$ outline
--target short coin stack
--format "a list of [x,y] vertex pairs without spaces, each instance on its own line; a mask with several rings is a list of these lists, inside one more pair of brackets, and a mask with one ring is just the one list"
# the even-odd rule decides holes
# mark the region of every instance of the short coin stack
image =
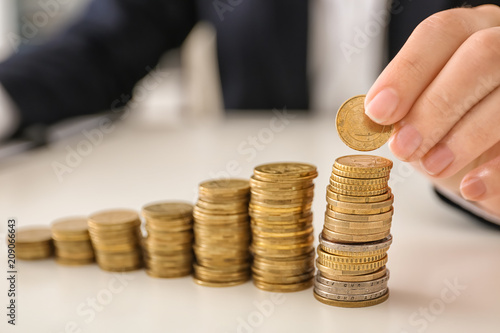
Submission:
[[146,221],[145,227],[148,235],[144,240],[144,256],[147,274],[154,277],[163,278],[171,278],[185,276],[191,274],[192,270],[193,256],[192,248],[193,236],[193,220],[192,215],[193,207],[191,204],[182,202],[162,202],[147,205],[143,207],[142,214]]
[[320,236],[320,245],[318,249],[317,267],[319,271],[315,280],[314,296],[320,301],[327,304],[344,307],[362,307],[378,304],[386,300],[389,294],[387,283],[389,272],[385,266],[387,262],[387,251],[392,241],[390,230],[393,212],[393,196],[388,183],[392,162],[385,158],[369,155],[352,155],[338,158],[335,162],[327,191],[327,205],[324,228]]
[[71,266],[77,266],[89,264],[94,262],[94,253],[88,230],[87,218],[83,217],[73,217],[63,219],[53,222],[51,226],[52,236],[54,241],[56,257],[56,261],[58,264]]
[[194,218],[194,227],[195,243],[193,247],[196,257],[194,280],[197,284],[214,287],[224,287],[236,285],[246,282],[250,277],[250,266],[251,258],[249,247],[251,236],[248,213],[249,191],[249,181],[241,179],[222,179],[203,182],[199,186],[199,198],[193,212]]
[[94,248],[97,262],[101,269],[109,271],[114,271],[118,272],[135,270],[142,267],[142,258],[140,245],[142,237],[140,229],[141,222],[137,213],[132,210],[110,210],[93,214],[89,217],[88,222],[90,236],[92,244]]
[[250,181],[251,187],[251,196],[250,209],[252,233],[252,241],[251,250],[254,256],[252,269],[254,284],[260,289],[277,292],[291,292],[303,290],[312,286],[314,275],[313,219],[311,208],[314,192],[313,180],[318,174],[316,167],[312,165],[300,163],[274,163],[257,166]]
[[15,243],[16,258],[24,260],[34,260],[47,258],[52,256],[53,252],[53,241],[52,241],[50,229],[45,227],[28,227],[17,230],[16,234]]

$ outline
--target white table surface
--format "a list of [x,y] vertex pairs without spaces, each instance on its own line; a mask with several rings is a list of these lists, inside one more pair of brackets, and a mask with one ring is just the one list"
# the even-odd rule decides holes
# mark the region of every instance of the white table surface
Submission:
[[[59,266],[51,259],[35,262],[18,262],[18,315],[16,328],[6,324],[7,281],[1,278],[0,287],[1,321],[0,332],[327,332],[500,332],[500,232],[487,227],[446,206],[435,197],[427,180],[396,160],[391,182],[396,201],[392,232],[394,241],[389,253],[391,295],[387,302],[370,308],[346,309],[323,305],[314,299],[312,290],[278,295],[256,289],[251,282],[235,287],[221,289],[198,286],[190,278],[166,279],[149,278],[143,270],[120,275],[102,271],[95,265],[74,268]],[[187,122],[149,124],[130,120],[116,125],[78,166],[60,182],[53,170],[53,161],[64,162],[68,146],[74,149],[86,137],[79,135],[40,150],[25,153],[0,162],[1,238],[5,237],[7,217],[16,217],[20,226],[49,225],[54,219],[70,215],[88,214],[102,209],[122,207],[139,209],[148,202],[167,199],[196,201],[197,183],[227,170],[228,161],[235,160],[239,166],[233,176],[249,177],[255,165],[278,161],[301,161],[316,164],[319,171],[313,204],[315,233],[320,233],[325,206],[325,189],[335,157],[355,153],[342,144],[336,134],[333,117],[328,119],[295,117],[280,131],[273,131],[273,138],[268,138],[271,116],[250,117],[245,115],[212,122],[191,123]],[[265,141],[255,155],[237,148],[249,138],[260,134]],[[1,268],[6,275],[6,249],[1,246]],[[390,151],[385,147],[374,153],[391,158]],[[449,284],[459,284],[462,289],[454,290]],[[91,306],[92,301],[97,302],[94,310]]]

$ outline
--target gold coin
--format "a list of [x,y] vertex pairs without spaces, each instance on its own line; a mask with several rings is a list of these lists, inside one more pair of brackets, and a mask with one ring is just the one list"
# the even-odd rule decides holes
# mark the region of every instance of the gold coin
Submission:
[[374,234],[360,235],[344,234],[337,232],[332,231],[324,228],[322,232],[323,237],[327,240],[334,242],[358,243],[361,242],[370,242],[380,240],[386,238],[390,234],[390,230]]
[[357,192],[374,191],[387,189],[388,186],[387,183],[381,183],[370,185],[358,185],[342,183],[338,182],[331,178],[329,182],[332,187],[332,188],[344,190],[348,191]]
[[373,203],[377,202],[384,201],[390,198],[392,194],[390,187],[387,188],[387,192],[378,195],[366,196],[352,196],[340,194],[334,191],[330,184],[327,187],[327,200],[331,199],[344,202],[359,203]]
[[226,194],[228,193],[232,194],[239,193],[248,193],[250,186],[248,179],[242,179],[230,178],[228,179],[220,179],[210,180],[202,182],[199,186],[199,191],[221,194]]
[[88,239],[88,226],[86,217],[69,217],[71,218],[66,218],[54,221],[51,226],[51,230],[53,234],[59,235],[63,237],[67,235],[70,237],[73,236],[86,236]]
[[248,279],[235,281],[227,282],[217,282],[205,281],[200,279],[196,277],[193,277],[194,282],[199,285],[203,286],[212,287],[227,287],[236,286],[242,284],[243,284],[248,281]]
[[189,203],[183,202],[167,201],[165,202],[160,202],[152,203],[145,205],[142,209],[142,214],[146,217],[155,217],[170,218],[170,219],[187,217],[192,215],[193,205]]
[[381,227],[375,228],[355,229],[345,228],[336,226],[328,225],[325,222],[324,228],[337,233],[349,235],[370,235],[382,233],[386,232],[390,232],[391,224]]
[[254,168],[254,176],[258,179],[266,181],[271,180],[278,180],[312,179],[316,178],[318,174],[316,167],[313,165],[303,163],[287,162],[281,163],[273,163],[260,165]]
[[332,168],[332,174],[334,174],[341,177],[352,179],[362,179],[366,180],[382,178],[389,178],[390,174],[390,170],[379,172],[362,173],[349,171],[341,170],[335,167],[335,164]]
[[16,235],[16,246],[27,244],[31,244],[45,242],[51,242],[52,238],[51,237],[51,230],[46,227],[27,227],[18,229]]
[[371,155],[346,155],[348,156],[343,156],[336,159],[334,165],[336,169],[353,173],[360,175],[364,175],[369,176],[376,173],[388,172],[392,169],[393,163],[391,160],[379,156]]
[[337,219],[352,222],[365,222],[384,221],[392,217],[394,213],[394,209],[392,207],[389,211],[382,213],[378,214],[362,215],[348,214],[340,213],[333,211],[329,209],[326,210],[326,214],[331,217]]
[[[334,230],[329,226],[338,227],[351,229],[360,229],[379,228],[383,227],[390,226],[392,222],[392,217],[386,220],[381,221],[359,222],[354,222],[336,219],[329,216],[325,214],[324,226],[332,230]],[[353,230],[354,234],[357,231]]]
[[277,274],[270,274],[261,271],[257,269],[252,268],[253,273],[252,278],[256,281],[273,284],[294,284],[303,282],[308,280],[314,277],[314,270],[305,273],[300,275],[290,276],[285,276],[281,274],[275,275]]
[[382,201],[371,203],[354,203],[337,200],[327,197],[327,201],[330,206],[344,209],[353,210],[370,210],[383,209],[390,208],[394,201],[394,197],[392,194],[389,199]]
[[277,284],[269,283],[261,281],[254,280],[253,282],[256,287],[262,290],[273,292],[295,292],[307,289],[313,286],[314,282],[314,278],[309,279],[303,282],[288,284]]
[[[381,184],[388,184],[389,176],[378,178],[363,179],[357,178],[350,178],[339,176],[333,173],[332,173],[330,178],[336,182],[339,183],[358,186],[373,186]],[[382,187],[386,187],[386,185],[385,186]]]
[[[378,268],[369,269],[365,270],[337,270],[322,264],[319,260],[316,260],[316,266],[323,276],[330,278],[330,276],[355,276],[372,274],[378,270]],[[343,280],[338,280],[341,281]]]
[[389,190],[389,186],[381,189],[373,190],[367,190],[357,191],[340,188],[333,186],[330,183],[330,188],[332,191],[342,195],[351,196],[368,197],[381,195],[385,193]]
[[301,198],[305,196],[312,196],[314,193],[314,184],[308,187],[303,189],[299,189],[291,191],[284,191],[264,190],[259,188],[253,187],[251,191],[251,196],[255,198],[272,199],[276,199],[277,195],[281,199],[290,199]]
[[318,256],[317,262],[322,265],[331,269],[341,271],[367,271],[372,270],[374,271],[382,267],[386,264],[388,260],[387,254],[380,259],[376,261],[367,262],[361,263],[344,263],[336,261],[328,260],[331,259],[327,256],[323,255]]
[[282,193],[289,193],[292,191],[298,191],[305,190],[313,186],[313,180],[309,179],[301,180],[303,179],[280,180],[279,182],[268,180],[264,180],[258,179],[254,176],[251,176],[250,181],[251,191],[259,190],[264,191]]
[[95,262],[93,256],[92,258],[82,259],[77,259],[61,257],[56,257],[55,260],[57,264],[65,266],[81,266],[91,264]]
[[380,260],[386,256],[386,251],[375,255],[371,255],[359,257],[344,256],[334,255],[324,251],[320,246],[317,250],[318,258],[322,257],[322,262],[327,261],[345,264],[356,264],[372,262]]
[[352,215],[366,215],[379,214],[387,212],[391,210],[392,209],[392,205],[380,208],[375,208],[371,209],[366,207],[365,205],[365,209],[357,209],[347,208],[340,206],[333,206],[329,204],[327,206],[327,210],[332,211],[336,213],[340,213]]
[[95,213],[90,216],[88,222],[90,227],[94,227],[97,228],[101,227],[105,228],[110,227],[130,227],[137,226],[137,222],[140,221],[139,217],[136,211],[132,210],[122,209],[117,209],[115,210],[108,210]]
[[351,308],[367,307],[379,304],[384,302],[388,299],[389,295],[389,288],[384,295],[374,299],[365,300],[361,301],[346,301],[334,300],[323,297],[314,292],[314,297],[319,301],[327,305],[340,307]]
[[393,125],[380,125],[372,121],[365,113],[364,105],[365,95],[359,95],[351,98],[342,104],[337,114],[336,121],[336,125],[339,136],[344,143],[351,148],[360,151],[370,151],[379,148],[387,142],[391,135],[393,130]]

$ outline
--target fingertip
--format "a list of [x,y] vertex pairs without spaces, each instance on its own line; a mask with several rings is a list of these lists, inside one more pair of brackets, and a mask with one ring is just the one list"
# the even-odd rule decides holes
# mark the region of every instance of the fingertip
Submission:
[[483,180],[479,176],[473,175],[466,175],[462,180],[460,186],[460,191],[463,197],[468,200],[472,201],[476,201],[481,199],[486,193],[487,188]]
[[392,118],[399,104],[399,97],[395,89],[387,87],[376,93],[372,98],[373,93],[369,92],[369,94],[365,100],[365,114],[373,121],[382,125],[387,125],[391,124],[395,122]]

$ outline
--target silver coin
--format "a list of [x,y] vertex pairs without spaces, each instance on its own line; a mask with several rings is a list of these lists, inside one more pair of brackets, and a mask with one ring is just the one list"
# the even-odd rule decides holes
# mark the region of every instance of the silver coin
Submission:
[[388,288],[385,288],[376,292],[357,295],[352,295],[340,294],[330,293],[319,289],[315,287],[314,290],[318,295],[328,299],[342,301],[360,301],[374,299],[382,296],[387,293]]
[[350,252],[369,252],[378,250],[383,249],[388,249],[392,243],[392,235],[389,235],[383,239],[379,241],[370,242],[359,244],[347,244],[337,243],[326,240],[322,237],[322,232],[319,235],[319,242],[323,247],[337,251]]
[[345,282],[335,281],[322,277],[318,274],[316,275],[315,286],[316,288],[323,291],[334,294],[349,295],[357,295],[374,293],[387,288],[387,284],[389,277],[387,274],[383,277],[372,281],[362,282]]

